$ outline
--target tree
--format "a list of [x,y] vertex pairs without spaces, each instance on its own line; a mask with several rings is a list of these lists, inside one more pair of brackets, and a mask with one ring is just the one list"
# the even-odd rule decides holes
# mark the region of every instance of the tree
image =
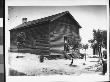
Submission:
[[101,53],[102,47],[106,49],[107,47],[107,31],[105,30],[101,30],[97,29],[99,30],[93,30],[93,39],[92,39],[88,41],[92,44],[91,45],[92,48],[97,50],[99,54],[99,58],[101,58]]
[[21,32],[17,34],[17,42],[16,40],[18,50],[21,48],[23,48],[25,44],[26,36],[24,32]]
[[[68,39],[68,45],[72,46],[72,53],[70,53],[72,58],[70,66],[73,64],[73,59],[76,58],[77,58],[78,54],[79,53],[75,51],[75,50],[80,48],[81,44],[80,43],[81,40],[79,35],[72,37]],[[74,50],[74,51],[73,52],[73,50]]]
[[106,49],[107,49],[107,31],[104,30],[102,33],[102,47]]

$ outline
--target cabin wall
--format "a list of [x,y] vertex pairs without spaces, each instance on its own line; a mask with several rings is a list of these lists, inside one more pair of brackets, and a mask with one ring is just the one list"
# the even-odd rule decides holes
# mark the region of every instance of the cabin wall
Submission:
[[25,41],[25,47],[28,48],[36,48],[38,44],[39,45],[41,46],[44,44],[42,43],[49,44],[48,40],[49,42],[49,27],[48,23],[43,23],[45,24],[31,26],[29,27],[24,28],[11,31],[10,32],[10,47],[13,48],[11,47],[15,46],[14,49],[16,47],[17,41],[17,34],[21,33],[19,32],[24,32],[26,36]]
[[53,29],[59,30],[55,28],[57,27],[55,25],[56,25],[60,26],[59,25],[61,26],[64,25],[76,33],[79,34],[79,28],[75,21],[76,20],[73,20],[69,15],[65,15],[57,19],[55,19],[53,20],[52,25],[53,25],[55,26],[51,26],[50,28],[50,32],[54,31],[55,30]]
[[79,35],[79,29],[75,24],[72,19],[68,16],[64,16],[66,15],[62,16],[61,18],[57,19],[52,22],[51,22],[49,26],[50,26],[50,30],[49,28],[50,32],[50,55],[63,55],[64,53],[64,44],[65,46],[64,40],[64,36],[69,36],[75,34]]

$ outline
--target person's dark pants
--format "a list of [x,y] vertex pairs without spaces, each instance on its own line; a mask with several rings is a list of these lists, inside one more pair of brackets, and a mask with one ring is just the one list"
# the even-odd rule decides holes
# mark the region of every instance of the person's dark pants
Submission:
[[103,65],[103,69],[102,73],[105,74],[107,71],[107,63],[104,62]]

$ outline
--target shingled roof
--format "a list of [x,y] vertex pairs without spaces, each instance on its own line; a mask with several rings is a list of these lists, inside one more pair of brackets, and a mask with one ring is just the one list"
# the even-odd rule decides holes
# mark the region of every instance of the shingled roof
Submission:
[[18,29],[24,27],[30,26],[31,25],[40,24],[44,22],[49,22],[50,20],[50,22],[54,20],[59,18],[60,17],[66,15],[64,14],[69,14],[73,19],[75,21],[79,28],[81,28],[81,27],[77,21],[75,19],[69,12],[70,11],[67,11],[53,15],[43,18],[31,21],[26,22],[19,25],[12,29],[10,30]]

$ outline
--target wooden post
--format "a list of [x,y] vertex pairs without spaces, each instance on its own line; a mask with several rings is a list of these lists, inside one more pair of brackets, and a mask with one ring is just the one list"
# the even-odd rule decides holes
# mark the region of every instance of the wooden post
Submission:
[[86,60],[86,48],[85,50],[85,62]]

